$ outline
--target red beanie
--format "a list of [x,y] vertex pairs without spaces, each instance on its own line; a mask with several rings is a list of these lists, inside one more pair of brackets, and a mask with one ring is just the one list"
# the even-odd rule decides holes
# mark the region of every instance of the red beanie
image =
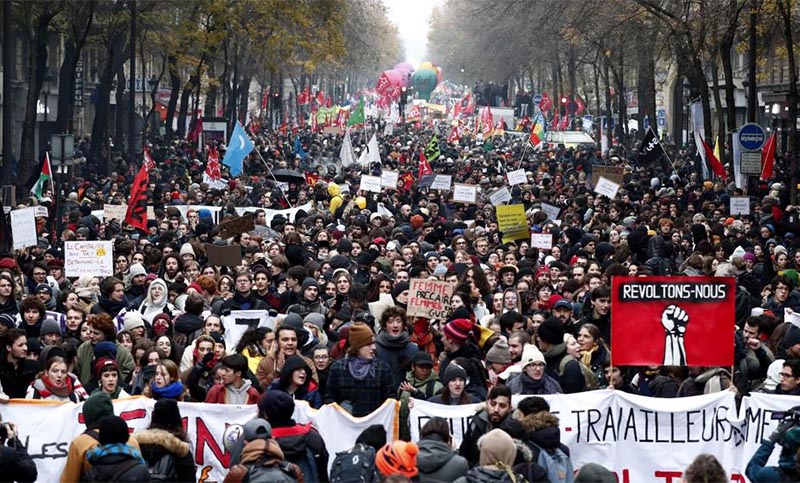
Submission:
[[459,319],[455,319],[445,325],[443,330],[445,335],[450,339],[458,343],[463,344],[467,339],[473,328],[473,322],[468,319],[461,318]]

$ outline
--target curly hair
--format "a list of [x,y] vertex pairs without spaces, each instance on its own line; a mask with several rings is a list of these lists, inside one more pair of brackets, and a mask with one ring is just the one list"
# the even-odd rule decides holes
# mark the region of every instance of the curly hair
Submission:
[[87,318],[87,322],[91,328],[94,328],[104,334],[104,340],[113,342],[116,338],[116,326],[110,315],[106,313],[99,314],[92,314]]
[[406,318],[406,313],[404,309],[400,307],[396,306],[392,306],[386,308],[382,314],[380,321],[380,328],[384,329],[389,320],[394,317],[400,317],[407,329]]

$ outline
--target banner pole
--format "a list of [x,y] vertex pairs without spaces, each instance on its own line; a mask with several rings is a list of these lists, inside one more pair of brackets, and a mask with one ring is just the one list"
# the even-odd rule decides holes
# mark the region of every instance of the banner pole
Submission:
[[[272,170],[263,158],[259,149],[254,149],[262,162],[267,169],[270,175],[275,182],[277,187],[278,182],[273,173]],[[294,208],[284,191],[278,187],[287,203],[291,207],[289,208]]]

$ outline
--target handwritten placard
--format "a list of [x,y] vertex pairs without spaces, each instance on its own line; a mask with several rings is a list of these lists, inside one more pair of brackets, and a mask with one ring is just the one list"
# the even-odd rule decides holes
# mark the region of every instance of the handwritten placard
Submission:
[[381,177],[368,175],[361,175],[360,190],[375,192],[376,193],[380,193],[382,188],[381,181]]
[[526,219],[524,206],[521,204],[515,204],[513,205],[501,205],[496,207],[498,227],[502,233],[503,243],[507,243],[514,240],[528,239],[530,232]]
[[45,217],[45,218],[49,216],[49,211],[47,207],[45,206],[35,206],[35,217]]
[[730,215],[750,215],[750,202],[749,197],[730,197]]
[[103,207],[103,214],[104,222],[113,219],[120,221],[124,221],[127,211],[127,205],[125,204],[120,205],[104,204]]
[[599,194],[608,197],[610,200],[615,198],[620,187],[620,185],[602,176],[600,176],[595,186],[594,191]]
[[476,202],[477,194],[477,186],[468,184],[455,183],[453,186],[453,201],[463,203],[472,204]]
[[519,169],[517,170],[511,171],[507,173],[507,176],[510,187],[511,186],[527,182],[527,178],[524,169]]
[[450,311],[451,298],[455,287],[454,283],[425,279],[410,279],[409,296],[406,313],[410,316],[423,317],[430,319],[437,319],[441,320],[446,319]]
[[553,220],[557,220],[561,210],[557,206],[551,205],[547,203],[542,203],[542,211],[547,215],[548,219]]
[[552,234],[546,233],[535,233],[531,235],[531,247],[546,250],[550,250],[552,247]]
[[592,168],[592,185],[596,186],[600,176],[602,176],[615,183],[622,185],[624,182],[624,167],[622,166],[599,165]]
[[436,175],[436,176],[431,186],[431,189],[440,190],[450,190],[452,183],[452,176],[448,175]]
[[397,189],[398,182],[399,178],[399,173],[395,171],[383,170],[381,173],[380,182],[382,187],[393,189]]
[[36,229],[35,213],[36,207],[27,208],[11,211],[11,223],[13,243],[13,248],[15,250],[37,245],[38,241]]
[[507,202],[511,200],[511,196],[510,192],[507,187],[502,187],[489,195],[490,202],[495,206],[501,205],[503,203]]
[[113,275],[113,270],[112,241],[67,241],[64,248],[65,260],[65,273],[67,277],[78,277],[84,275],[105,276],[109,276]]

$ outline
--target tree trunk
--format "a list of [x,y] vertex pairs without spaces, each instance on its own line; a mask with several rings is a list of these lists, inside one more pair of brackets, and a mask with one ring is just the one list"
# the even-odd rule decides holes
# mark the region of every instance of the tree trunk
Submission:
[[168,57],[168,68],[170,79],[171,94],[167,108],[167,112],[165,121],[166,137],[167,140],[172,140],[174,135],[173,128],[173,123],[175,116],[180,89],[181,84],[181,80],[178,73],[177,58],[174,54]]
[[19,161],[19,180],[25,181],[30,177],[31,167],[38,163],[38,153],[34,153],[35,145],[37,110],[37,104],[47,68],[48,46],[48,28],[51,17],[42,14],[37,20],[35,28],[35,35],[29,37],[30,43],[29,56],[28,89],[26,98],[21,145],[21,157]]
[[106,161],[103,157],[103,151],[107,144],[108,139],[107,134],[108,119],[110,107],[110,96],[113,73],[113,53],[109,53],[109,57],[106,64],[97,87],[97,96],[95,104],[95,114],[93,122],[91,141],[91,155],[92,159],[96,164],[99,174],[105,174],[107,167]]
[[796,62],[793,43],[792,6],[793,0],[781,0],[778,3],[783,19],[783,30],[787,52],[787,56],[789,72],[789,86],[787,95],[788,107],[788,147],[786,155],[790,164],[790,201],[792,205],[797,205],[797,179],[798,171],[797,148],[797,120],[798,111],[797,107],[798,97]]
[[12,7],[11,2],[3,2],[2,7],[3,40],[2,47],[2,61],[4,76],[2,93],[4,101],[2,116],[2,137],[3,141],[2,152],[3,157],[2,168],[2,178],[6,184],[11,184],[12,176],[12,168],[14,157],[13,141],[14,137],[13,113],[10,100],[12,95],[11,80],[14,67],[13,54],[16,47],[16,41],[12,26]]
[[[208,91],[206,96],[206,100],[203,111],[206,116],[216,116],[216,109],[219,86],[213,82],[209,82]],[[215,63],[210,61],[209,65],[208,78],[213,80],[215,77]]]
[[121,152],[126,152],[123,148],[128,145],[124,141],[128,135],[124,128],[128,121],[127,115],[129,107],[125,99],[124,93],[126,78],[122,63],[118,67],[116,76],[117,82],[117,88],[115,93],[116,107],[114,139],[117,150]]
[[190,97],[193,91],[196,80],[195,76],[192,75],[184,86],[181,93],[180,106],[177,122],[176,136],[180,139],[184,138],[186,135],[186,120],[190,106]]
[[[715,55],[711,62],[711,70],[714,102],[716,107],[717,128],[717,136],[712,138],[715,143],[719,143],[720,161],[724,166],[725,155],[725,151],[724,147],[721,143],[723,136],[726,131],[725,118],[722,108],[719,80],[719,74],[716,56]],[[731,163],[731,170],[733,166]]]
[[64,133],[71,132],[70,126],[73,117],[74,107],[75,70],[77,65],[78,57],[73,41],[70,39],[65,39],[65,46],[64,57],[59,74],[59,90],[56,128],[59,133]]
[[[732,131],[737,128],[734,78],[732,63],[731,52],[733,47],[732,43],[723,42],[720,46],[720,56],[723,69],[725,84],[725,101],[726,107],[725,111],[727,120],[726,125],[725,137],[727,146],[733,146],[733,136]],[[734,162],[731,158],[731,173],[733,173]]]
[[[656,103],[655,94],[655,59],[654,61],[652,50],[648,48],[641,48],[637,50],[638,69],[637,73],[638,80],[637,87],[639,128],[638,133],[638,139],[643,140],[646,133],[644,121],[647,116],[651,127],[655,125],[657,133]],[[641,36],[642,45],[652,45],[654,41],[654,35],[645,34]]]
[[239,100],[238,119],[244,124],[247,118],[248,104],[248,95],[252,77],[246,76],[242,81],[239,87]]

